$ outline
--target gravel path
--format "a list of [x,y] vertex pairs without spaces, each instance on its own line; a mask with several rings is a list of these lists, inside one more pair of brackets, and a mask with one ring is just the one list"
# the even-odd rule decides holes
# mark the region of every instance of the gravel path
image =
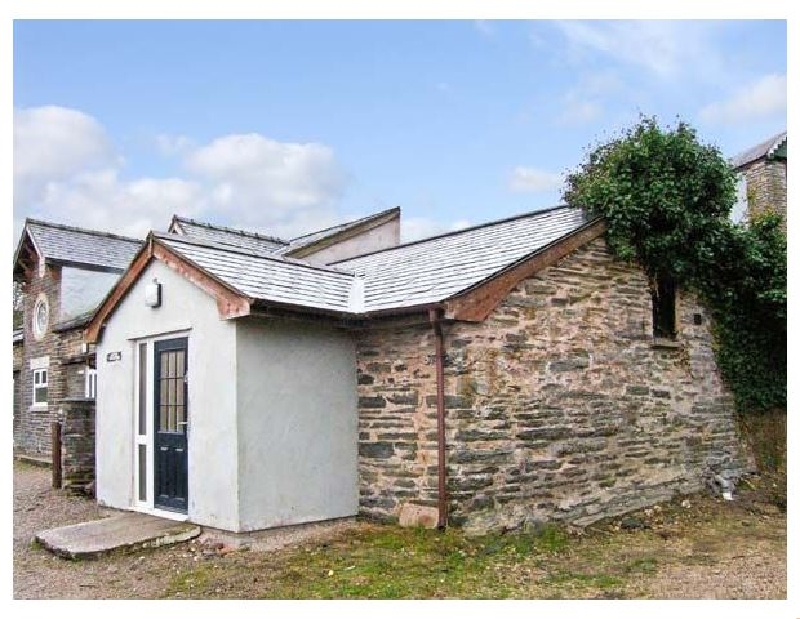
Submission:
[[[13,577],[14,599],[151,599],[161,597],[170,578],[197,566],[198,561],[220,567],[231,548],[217,542],[212,535],[207,544],[184,543],[162,548],[144,550],[137,553],[111,555],[88,561],[69,561],[56,557],[33,543],[34,534],[41,530],[100,518],[118,512],[101,508],[92,500],[51,488],[51,473],[49,469],[14,462],[14,542]],[[306,527],[293,527],[262,533],[254,539],[253,550],[274,550],[286,546],[320,539],[357,525],[347,520],[326,524],[317,524]]]
[[[170,581],[199,567],[198,562],[211,568],[225,581],[226,568],[231,577],[230,590],[218,589],[215,596],[237,597],[234,570],[249,569],[247,555],[262,548],[271,550],[321,539],[360,525],[348,520],[304,528],[296,527],[262,533],[253,540],[251,553],[233,552],[234,543],[187,543],[129,554],[115,554],[91,561],[69,561],[58,558],[32,544],[33,534],[40,530],[102,517],[114,512],[97,507],[94,501],[50,488],[50,471],[14,462],[14,598],[95,599],[149,599],[162,597]],[[634,578],[626,587],[631,597],[665,599],[786,599],[786,516],[780,513],[750,513],[741,505],[730,525],[712,535],[699,524],[696,531],[677,536],[662,549],[674,559],[663,563],[655,573]],[[238,592],[239,597],[250,597],[244,592]]]
[[757,549],[749,549],[747,553],[721,559],[717,564],[710,566],[668,566],[649,582],[646,588],[648,597],[662,599],[786,599],[786,568],[785,555],[782,560],[777,557],[761,552]]

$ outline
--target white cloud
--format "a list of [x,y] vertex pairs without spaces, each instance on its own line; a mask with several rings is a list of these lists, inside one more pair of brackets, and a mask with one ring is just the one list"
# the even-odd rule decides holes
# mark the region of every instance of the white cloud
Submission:
[[60,222],[69,222],[95,229],[106,230],[141,238],[152,229],[165,230],[172,212],[191,217],[201,215],[205,209],[207,201],[199,184],[179,178],[142,178],[127,182],[120,180],[117,169],[106,169],[78,174],[66,181],[55,181],[46,184],[39,208],[44,212],[40,216]]
[[701,109],[699,115],[700,119],[706,122],[714,124],[735,124],[763,119],[772,115],[785,112],[787,107],[787,80],[786,75],[771,74],[762,77],[753,83],[745,86],[736,92],[728,99],[711,103]]
[[99,122],[86,114],[64,108],[32,108],[15,112],[14,169],[15,192],[14,199],[15,217],[34,216],[55,221],[140,236],[152,229],[165,230],[173,213],[289,237],[336,223],[338,204],[346,188],[347,178],[330,147],[323,144],[279,142],[259,134],[227,135],[196,147],[188,137],[163,134],[155,138],[156,147],[165,155],[178,157],[187,172],[180,177],[124,179],[124,160],[116,153],[106,132]]
[[45,183],[64,179],[83,170],[115,164],[115,156],[110,142],[102,126],[93,118],[79,111],[55,106],[14,110],[14,204],[16,209],[19,205],[35,203],[41,198],[41,190]]
[[182,135],[164,134],[160,134],[155,137],[156,147],[162,155],[169,157],[185,153],[194,146],[193,141],[186,136]]
[[521,166],[517,166],[512,172],[509,184],[509,188],[513,191],[520,192],[546,192],[560,189],[564,181],[564,175],[536,168]]
[[450,223],[444,223],[425,218],[401,218],[401,242],[405,243],[418,240],[445,233],[460,230],[471,226],[470,222],[463,220]]
[[284,224],[303,209],[320,210],[333,207],[343,194],[346,183],[346,177],[329,146],[316,143],[289,143],[277,142],[259,134],[226,135],[190,152],[185,160],[186,170],[210,184],[215,208],[251,226],[270,224]]
[[711,75],[722,66],[723,59],[709,40],[713,26],[702,21],[626,20],[622,21],[560,21],[555,24],[571,45],[569,52],[574,60],[582,60],[600,53],[622,63],[641,67],[661,78],[674,78],[683,73],[690,72]]

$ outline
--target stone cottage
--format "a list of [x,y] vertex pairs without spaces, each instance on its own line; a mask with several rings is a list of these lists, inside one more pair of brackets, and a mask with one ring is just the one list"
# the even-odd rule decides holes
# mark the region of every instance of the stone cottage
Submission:
[[731,397],[720,378],[713,354],[708,313],[689,290],[673,290],[670,299],[655,302],[642,269],[614,259],[605,246],[603,220],[588,220],[581,210],[560,206],[320,265],[197,236],[152,233],[86,327],[86,341],[97,345],[97,497],[103,505],[183,519],[235,532],[355,515],[429,526],[459,525],[475,531],[515,527],[531,521],[554,520],[586,523],[700,489],[710,471],[738,477],[748,464],[736,431]]
[[772,210],[783,216],[785,232],[786,228],[787,182],[787,132],[785,131],[731,158],[731,163],[738,175],[738,201],[732,212],[732,217],[735,222],[745,221],[751,217],[767,210]]
[[[50,423],[58,418],[62,400],[69,397],[95,397],[97,387],[95,348],[85,341],[83,330],[101,301],[110,290],[142,245],[142,240],[103,232],[27,218],[14,257],[14,281],[21,284],[24,297],[23,324],[13,335],[14,365],[13,431],[15,453],[47,458],[51,449]],[[400,233],[400,208],[394,208],[288,240],[193,220],[175,215],[169,225],[169,233],[212,241],[223,246],[246,247],[252,251],[319,263],[397,245]]]

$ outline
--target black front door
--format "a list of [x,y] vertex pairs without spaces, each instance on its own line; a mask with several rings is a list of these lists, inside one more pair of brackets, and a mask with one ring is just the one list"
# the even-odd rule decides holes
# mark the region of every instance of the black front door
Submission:
[[187,394],[187,338],[177,338],[155,342],[154,383],[155,400],[154,405],[155,416],[154,455],[155,506],[175,511],[187,512],[187,427],[188,417]]

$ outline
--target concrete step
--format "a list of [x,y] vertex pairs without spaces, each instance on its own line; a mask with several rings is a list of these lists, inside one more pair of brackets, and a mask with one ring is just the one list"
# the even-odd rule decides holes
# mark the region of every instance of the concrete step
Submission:
[[92,559],[114,550],[138,547],[155,547],[183,542],[201,535],[201,527],[190,523],[180,522],[143,514],[130,512],[92,521],[42,531],[35,535],[35,540],[48,550],[61,557],[72,559]]

